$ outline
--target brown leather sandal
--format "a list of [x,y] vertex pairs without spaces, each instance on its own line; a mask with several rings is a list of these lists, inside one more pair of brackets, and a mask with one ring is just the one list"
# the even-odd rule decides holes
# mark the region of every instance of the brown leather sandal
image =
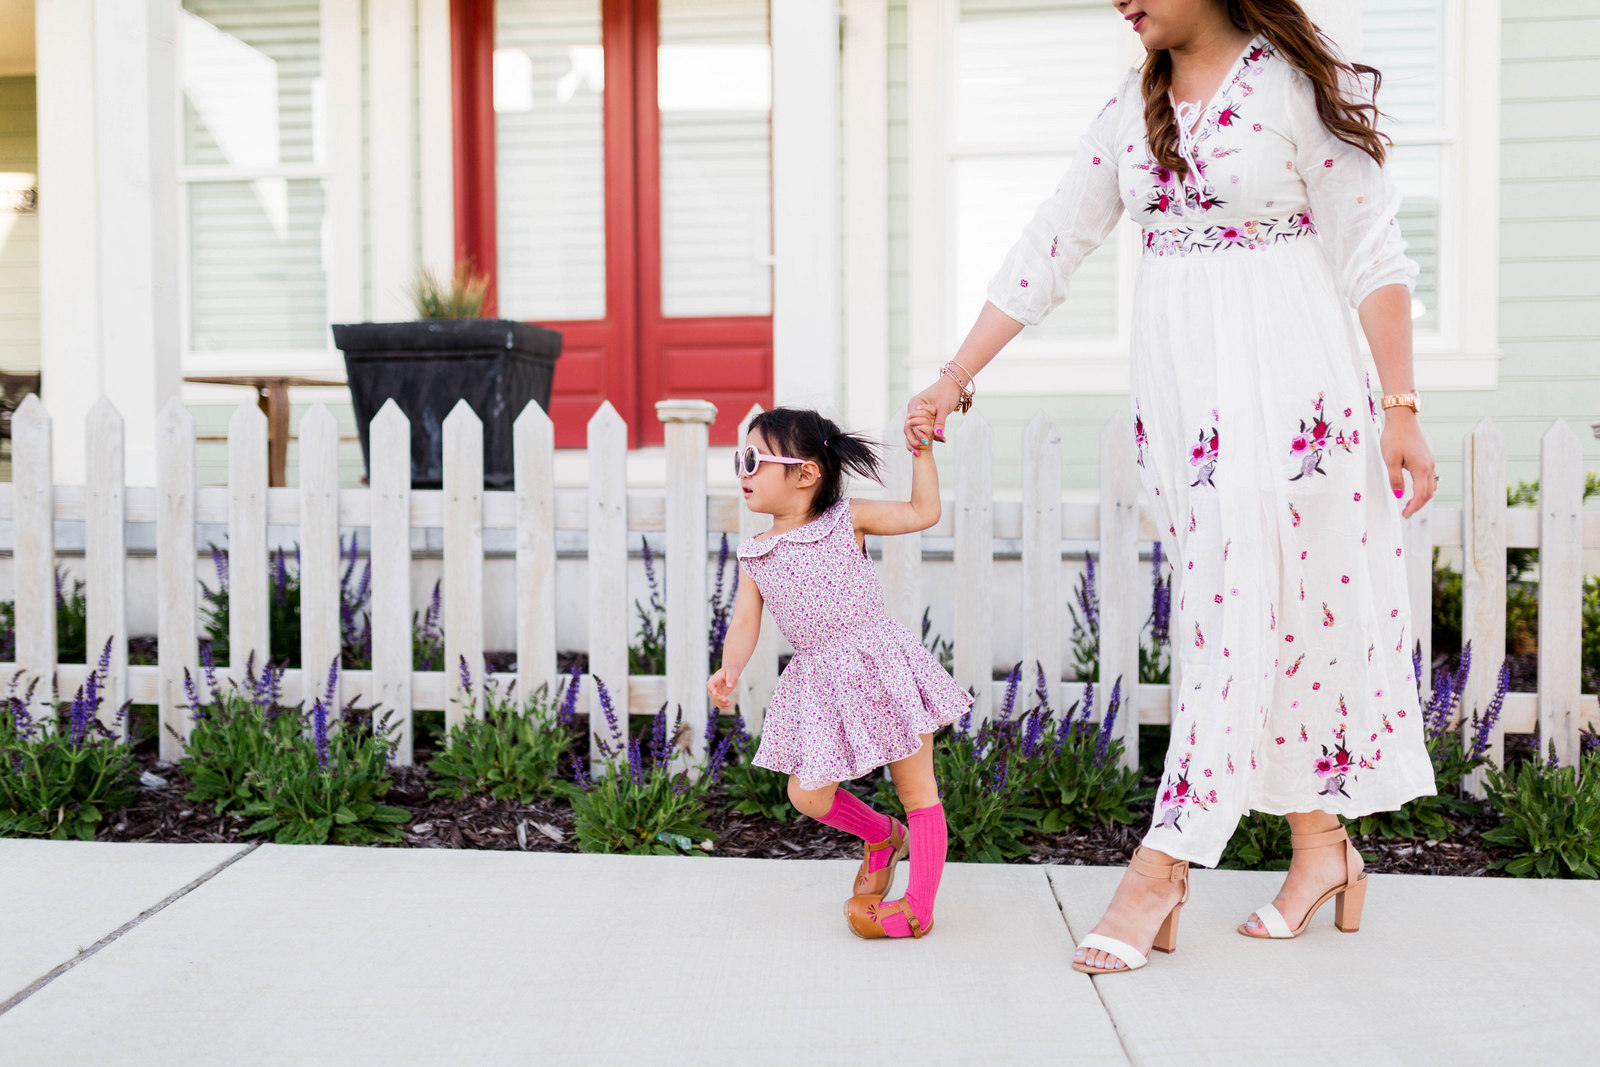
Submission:
[[[893,886],[896,869],[900,861],[905,858],[909,851],[907,829],[898,819],[892,819],[891,835],[882,842],[865,844],[863,858],[854,883],[853,894],[886,897]],[[869,870],[872,854],[885,849],[892,849],[888,864],[877,872]]]
[[876,939],[889,937],[882,925],[883,917],[895,914],[903,915],[914,939],[919,939],[931,931],[933,924],[931,920],[925,927],[912,910],[901,899],[884,903],[880,897],[872,895],[856,895],[846,903],[845,912],[848,926],[855,935],[863,939]]

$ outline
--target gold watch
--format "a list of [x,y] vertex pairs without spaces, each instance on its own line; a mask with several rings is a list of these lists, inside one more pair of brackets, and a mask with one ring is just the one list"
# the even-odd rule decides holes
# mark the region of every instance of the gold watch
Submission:
[[1386,410],[1394,407],[1407,406],[1415,413],[1420,413],[1420,398],[1414,390],[1410,392],[1385,395],[1381,401],[1382,408]]

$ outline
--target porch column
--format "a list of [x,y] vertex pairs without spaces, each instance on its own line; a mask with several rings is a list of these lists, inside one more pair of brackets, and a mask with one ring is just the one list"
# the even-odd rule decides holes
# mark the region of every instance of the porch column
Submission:
[[835,417],[844,417],[840,328],[840,260],[839,93],[840,29],[836,5],[815,0],[775,0],[771,3],[774,290],[773,313],[774,402],[816,407]]
[[127,483],[154,485],[157,411],[180,388],[179,247],[178,243],[176,5],[169,0],[39,0],[37,7],[40,221],[41,392],[52,417],[57,481],[81,484],[85,467],[84,427],[90,409],[101,394],[111,397],[125,421]]

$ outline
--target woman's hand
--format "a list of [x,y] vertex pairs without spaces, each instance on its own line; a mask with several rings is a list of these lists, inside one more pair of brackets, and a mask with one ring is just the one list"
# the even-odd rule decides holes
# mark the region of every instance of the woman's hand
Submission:
[[955,409],[960,396],[960,388],[949,376],[942,374],[934,383],[908,401],[905,429],[907,448],[915,454],[920,447],[926,447],[937,441],[944,442],[944,426],[947,416]]
[[732,705],[732,695],[737,686],[741,671],[722,667],[709,678],[707,684],[708,694],[715,705],[725,711]]
[[1397,498],[1403,496],[1405,485],[1402,470],[1411,473],[1413,494],[1403,509],[1402,516],[1409,517],[1428,503],[1437,488],[1434,460],[1415,413],[1408,408],[1396,407],[1386,412],[1380,445],[1392,488]]

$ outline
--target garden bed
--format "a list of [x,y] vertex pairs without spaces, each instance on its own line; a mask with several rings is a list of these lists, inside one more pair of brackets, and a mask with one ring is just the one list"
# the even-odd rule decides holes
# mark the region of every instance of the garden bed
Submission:
[[[574,852],[572,807],[563,799],[518,803],[479,795],[461,799],[429,797],[430,772],[421,765],[396,770],[394,786],[384,800],[413,813],[400,843],[373,847],[466,848],[515,851]],[[141,769],[166,781],[155,788],[142,787],[133,803],[106,816],[96,840],[184,843],[237,843],[252,839],[241,836],[249,821],[236,815],[220,815],[208,804],[183,799],[192,786],[179,768],[144,752],[139,758]],[[858,840],[810,819],[778,820],[733,811],[725,793],[711,793],[711,826],[718,835],[711,856],[775,859],[855,859],[861,854]],[[1487,867],[1495,856],[1478,837],[1498,821],[1486,808],[1481,816],[1464,818],[1455,834],[1439,840],[1389,841],[1373,837],[1357,839],[1371,872],[1466,876],[1501,876]],[[1019,863],[1119,866],[1125,864],[1148,824],[1149,801],[1136,806],[1134,825],[1029,835],[1030,852]]]

